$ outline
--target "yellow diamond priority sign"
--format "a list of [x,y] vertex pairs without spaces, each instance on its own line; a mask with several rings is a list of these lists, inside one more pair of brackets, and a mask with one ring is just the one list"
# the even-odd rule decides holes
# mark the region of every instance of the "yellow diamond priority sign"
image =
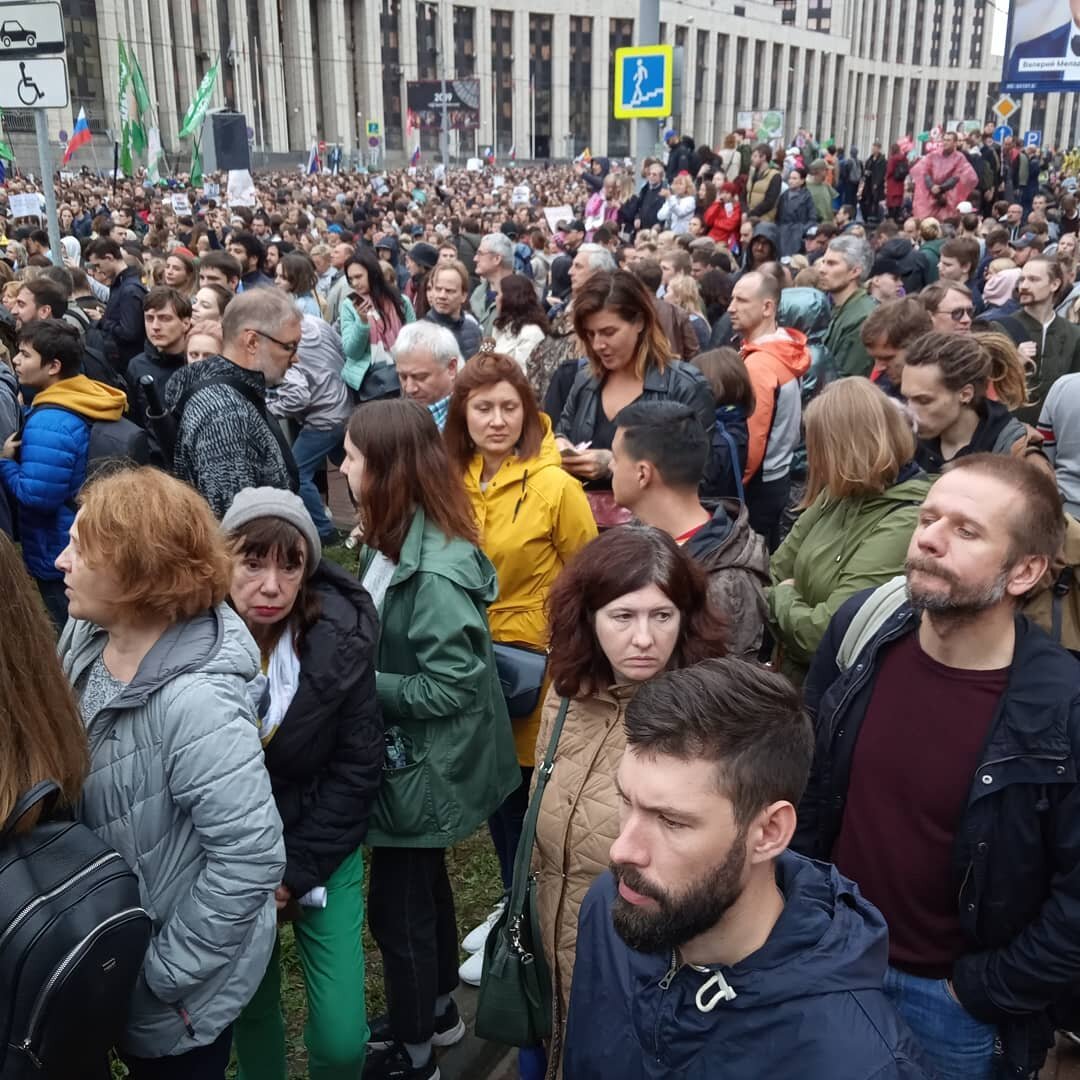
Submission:
[[1004,95],[992,106],[992,110],[1004,123],[1015,112],[1020,108],[1020,104],[1008,95]]

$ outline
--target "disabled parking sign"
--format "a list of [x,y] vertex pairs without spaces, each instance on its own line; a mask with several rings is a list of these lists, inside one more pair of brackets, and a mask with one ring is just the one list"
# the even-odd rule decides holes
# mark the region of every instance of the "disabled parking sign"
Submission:
[[616,50],[613,104],[613,114],[617,119],[664,118],[672,113],[673,59],[673,47],[668,45],[624,47]]

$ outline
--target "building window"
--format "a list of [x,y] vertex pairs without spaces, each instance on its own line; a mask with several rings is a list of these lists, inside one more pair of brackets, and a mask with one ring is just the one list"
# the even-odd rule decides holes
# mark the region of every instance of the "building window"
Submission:
[[846,73],[843,68],[843,59],[838,55],[835,62],[834,84],[831,119],[832,132],[829,134],[835,133],[840,115],[841,89],[846,79]]
[[100,69],[100,47],[97,31],[98,24],[95,0],[70,0],[64,5],[65,35],[67,47],[72,114],[77,115],[79,107],[85,108],[90,128],[95,133],[102,133],[106,128],[104,84]]
[[939,66],[941,62],[941,46],[943,30],[944,0],[934,0],[933,13],[933,21],[931,37],[930,62],[931,66]]
[[913,137],[917,133],[916,128],[917,88],[914,80],[908,80],[907,84],[909,95],[905,129],[907,133]]
[[772,48],[772,67],[768,101],[764,104],[769,110],[778,108],[781,100],[780,84],[782,59],[782,44],[774,44]]
[[905,56],[905,50],[907,42],[908,20],[908,12],[909,0],[900,0],[898,24],[898,29],[897,46],[895,56],[896,63],[903,63]]
[[400,47],[398,0],[381,0],[380,27],[382,50],[383,127],[387,150],[404,150],[402,86],[402,75]]
[[553,156],[552,139],[552,54],[553,16],[530,14],[529,32],[530,46],[530,90],[532,94],[533,130],[533,156],[537,159],[546,159]]
[[[438,6],[434,3],[417,3],[416,8],[416,38],[417,78],[421,80],[432,80],[440,77],[437,50],[438,26]],[[438,152],[440,141],[440,132],[436,130],[425,130],[420,132],[420,144],[423,150],[429,152]]]
[[[610,53],[608,87],[614,87],[615,54],[616,49],[633,46],[634,19],[611,18],[609,25],[609,49]],[[627,120],[616,120],[609,110],[608,125],[607,150],[610,155],[630,156],[631,122]]]
[[945,92],[944,114],[943,118],[946,123],[955,119],[966,119],[957,116],[956,110],[958,91],[958,83],[955,81],[947,81]]
[[493,99],[495,121],[494,150],[497,155],[508,153],[513,143],[513,76],[512,69],[513,33],[513,11],[493,10],[491,14],[491,48],[494,89]]
[[[796,91],[796,80],[800,49],[792,47],[789,53],[789,61],[787,69],[783,74],[784,82],[787,88],[786,99],[784,104],[786,129],[788,134],[793,134],[797,126],[795,115]],[[806,84],[804,79],[801,84]]]
[[729,104],[725,99],[725,77],[728,49],[728,34],[717,34],[715,69],[715,98],[714,141],[718,144],[728,132],[724,130],[727,122],[727,108]]
[[930,131],[937,121],[938,80],[928,80],[926,102],[920,131]]
[[982,66],[983,58],[983,38],[985,26],[987,19],[986,0],[969,0],[972,6],[972,19],[970,33],[970,43],[969,62],[971,67],[977,68]]
[[764,57],[765,43],[757,40],[754,44],[754,69],[752,75],[752,90],[750,102],[750,106],[753,110],[762,108],[762,77],[764,65]]
[[950,38],[949,67],[960,67],[961,61],[963,30],[963,5],[958,4],[954,7]]
[[708,48],[709,36],[709,31],[698,29],[696,37],[696,58],[694,98],[695,108],[694,112],[695,120],[695,125],[699,128],[703,127],[702,107],[705,96],[705,89],[708,72],[706,66],[706,56]]
[[807,28],[812,31],[825,32],[830,32],[831,26],[832,4],[831,0],[811,0],[807,13]]
[[475,15],[475,8],[454,6],[453,13],[454,52],[454,74],[457,78],[476,74]]
[[735,72],[734,105],[737,109],[742,108],[747,98],[747,88],[744,81],[745,71],[745,55],[749,45],[748,39],[737,37],[735,41]]
[[968,81],[965,94],[964,119],[977,120],[982,121],[983,117],[983,111],[980,107],[978,100],[978,83]]
[[1048,97],[1046,93],[1033,94],[1033,98],[1030,130],[1043,132],[1044,137],[1043,142],[1043,146],[1047,145],[1045,126]]
[[592,18],[587,16],[570,16],[569,127],[565,147],[557,147],[555,151],[572,157],[583,150],[591,143],[591,68]]
[[922,63],[922,55],[926,0],[916,0],[911,63],[916,64]]

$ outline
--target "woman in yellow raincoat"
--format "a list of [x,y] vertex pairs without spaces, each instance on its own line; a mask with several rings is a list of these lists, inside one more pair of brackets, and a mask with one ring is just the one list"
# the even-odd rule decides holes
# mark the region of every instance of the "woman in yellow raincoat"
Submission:
[[[562,469],[549,418],[540,411],[530,384],[513,358],[496,353],[488,341],[457,375],[444,434],[450,459],[461,469],[478,524],[482,549],[496,568],[500,596],[488,611],[493,642],[544,651],[548,643],[546,608],[548,592],[565,564],[598,533],[580,481]],[[488,822],[499,859],[504,891],[509,893],[516,850],[528,801],[542,703],[547,687],[546,677],[532,714],[512,721],[523,784]],[[459,971],[463,981],[479,986],[484,940],[501,910],[501,904],[462,944],[472,954]]]

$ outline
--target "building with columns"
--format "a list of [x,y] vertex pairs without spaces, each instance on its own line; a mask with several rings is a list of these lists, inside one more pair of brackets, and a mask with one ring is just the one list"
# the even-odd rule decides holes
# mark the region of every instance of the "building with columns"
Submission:
[[[475,133],[454,133],[450,152],[465,156],[491,144],[502,157],[514,146],[518,158],[565,158],[589,146],[594,154],[637,154],[635,124],[611,117],[614,50],[636,42],[636,6],[600,0],[601,11],[583,12],[573,0],[132,0],[65,0],[73,115],[84,106],[95,134],[117,129],[118,40],[128,42],[139,58],[155,101],[164,147],[175,151],[181,118],[207,68],[221,55],[221,72],[211,105],[245,112],[256,152],[301,154],[314,139],[368,152],[366,123],[380,124],[380,153],[397,162],[408,156],[404,101],[406,80],[476,75],[481,84],[480,127]],[[990,55],[991,0],[660,0],[661,41],[683,49],[683,74],[673,126],[713,145],[736,126],[738,111],[782,108],[788,138],[800,127],[866,151],[873,140],[926,130],[942,120],[987,120],[1001,70],[1001,58]],[[1076,140],[1078,95],[1028,94],[1014,128],[1043,130],[1044,145],[1072,145]],[[439,136],[425,131],[422,145],[434,152]]]

